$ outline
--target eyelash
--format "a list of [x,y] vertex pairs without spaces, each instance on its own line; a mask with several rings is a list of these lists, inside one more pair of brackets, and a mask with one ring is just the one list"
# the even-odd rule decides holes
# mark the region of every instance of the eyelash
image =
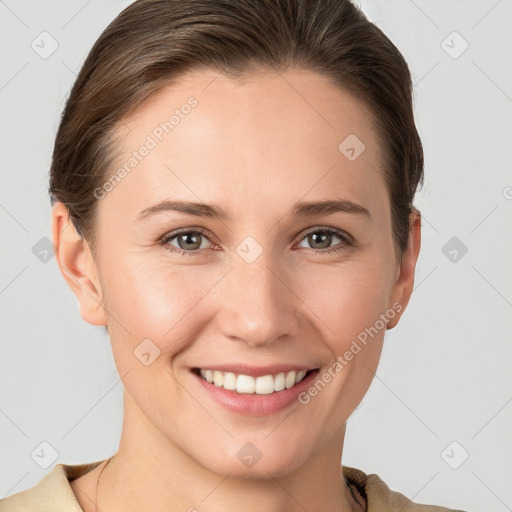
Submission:
[[[336,253],[343,250],[353,245],[352,237],[343,231],[332,228],[321,228],[315,227],[305,233],[299,241],[300,242],[313,233],[318,233],[334,235],[341,239],[342,242],[330,248],[322,249],[309,249],[315,253],[326,254]],[[198,228],[193,230],[186,230],[164,235],[159,241],[160,245],[168,249],[170,247],[171,252],[189,256],[194,256],[199,254],[200,250],[188,251],[182,249],[174,246],[168,246],[169,242],[178,236],[184,234],[200,234],[209,240],[208,235],[204,230]]]

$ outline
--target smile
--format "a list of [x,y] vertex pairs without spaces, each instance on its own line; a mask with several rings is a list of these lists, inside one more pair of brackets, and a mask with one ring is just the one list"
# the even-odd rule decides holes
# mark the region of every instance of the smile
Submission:
[[282,372],[255,377],[248,375],[209,369],[196,369],[196,373],[208,382],[224,389],[242,394],[251,394],[266,395],[282,391],[286,389],[291,389],[305,378],[307,374],[315,370],[307,371],[305,370]]

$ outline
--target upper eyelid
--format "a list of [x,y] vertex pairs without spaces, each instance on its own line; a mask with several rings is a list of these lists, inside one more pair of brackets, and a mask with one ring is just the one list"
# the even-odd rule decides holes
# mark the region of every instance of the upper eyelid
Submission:
[[[179,230],[175,232],[168,232],[163,235],[159,240],[162,241],[168,241],[172,239],[173,239],[181,234],[192,233],[198,233],[205,237],[209,238],[209,232],[203,228],[187,228],[185,229]],[[213,238],[217,238],[214,235]]]
[[340,234],[347,237],[347,238],[351,238],[351,235],[343,229],[324,226],[317,226],[310,228],[306,228],[306,230],[301,232],[301,234],[303,237],[311,233],[318,232],[331,232],[335,234]]

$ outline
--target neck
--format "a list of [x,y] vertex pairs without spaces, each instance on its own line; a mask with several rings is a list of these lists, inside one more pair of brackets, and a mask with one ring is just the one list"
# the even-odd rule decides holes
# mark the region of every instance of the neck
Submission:
[[306,510],[319,510],[347,512],[356,510],[353,497],[344,484],[340,466],[345,432],[344,427],[316,453],[311,456],[301,467],[290,472],[284,470],[282,475],[273,475],[267,472],[267,478],[251,479],[234,478],[208,470],[160,432],[146,418],[129,395],[125,391],[123,428],[119,448],[102,475],[98,492],[98,502],[102,511],[109,512],[122,509],[126,512],[145,510],[149,504],[153,512],[167,512],[177,510],[195,512],[206,509],[210,512],[229,512],[242,509],[247,512],[265,511],[272,512],[302,512]]

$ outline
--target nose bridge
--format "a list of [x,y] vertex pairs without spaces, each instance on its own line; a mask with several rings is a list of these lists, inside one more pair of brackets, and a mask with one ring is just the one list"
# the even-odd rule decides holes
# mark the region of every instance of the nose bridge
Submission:
[[[223,285],[222,313],[221,328],[226,336],[246,341],[250,345],[263,345],[268,344],[285,335],[293,335],[296,331],[295,302],[292,294],[286,285],[287,280],[278,261],[273,259],[271,250],[264,250],[254,260],[246,257],[248,252],[234,255],[233,261],[233,268]],[[249,252],[255,248],[249,246]]]

